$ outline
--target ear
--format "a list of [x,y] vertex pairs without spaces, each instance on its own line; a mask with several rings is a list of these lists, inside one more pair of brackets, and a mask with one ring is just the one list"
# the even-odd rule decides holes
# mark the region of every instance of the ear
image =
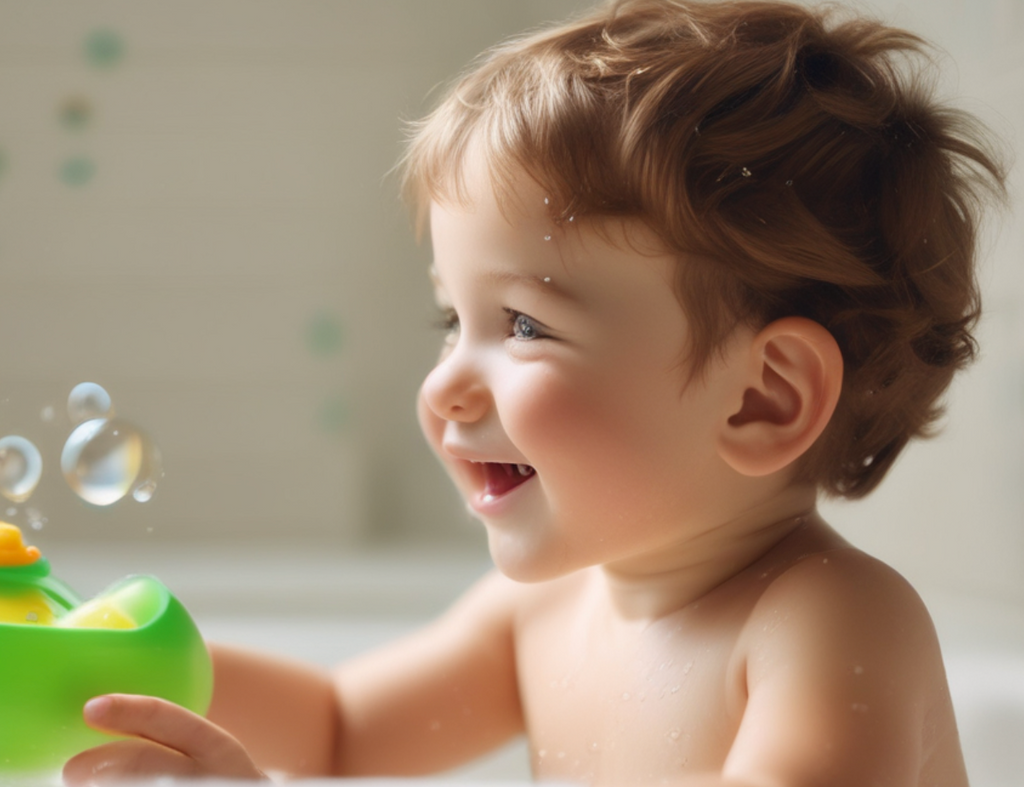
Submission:
[[742,387],[742,404],[729,418],[719,435],[718,450],[721,457],[736,471],[746,476],[764,476],[786,467],[808,450],[826,427],[834,411],[840,394],[843,372],[842,355],[834,338],[824,327],[806,318],[787,317],[769,324],[754,337],[750,344],[747,368],[742,371],[739,380]]

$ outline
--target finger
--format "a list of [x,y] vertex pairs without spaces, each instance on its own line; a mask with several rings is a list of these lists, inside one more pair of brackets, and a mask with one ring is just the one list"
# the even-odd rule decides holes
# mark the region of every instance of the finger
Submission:
[[185,779],[194,778],[202,775],[195,761],[175,751],[143,739],[129,739],[103,745],[78,754],[65,764],[62,775],[65,784],[69,787],[85,787],[120,782],[129,779],[157,775]]
[[196,761],[200,771],[209,775],[227,775],[246,778],[264,778],[238,741],[226,731],[187,709],[160,698],[139,695],[111,694],[95,698],[86,703],[83,713],[84,719],[89,726],[104,732],[143,738],[180,753]]

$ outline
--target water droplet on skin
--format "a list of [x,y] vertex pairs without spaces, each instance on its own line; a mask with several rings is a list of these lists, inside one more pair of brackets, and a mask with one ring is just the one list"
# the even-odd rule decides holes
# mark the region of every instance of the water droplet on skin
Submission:
[[557,757],[560,759],[564,759],[566,755],[565,751],[561,751],[557,753]]
[[596,741],[590,743],[589,746],[590,751],[598,751],[599,749],[599,745]]
[[538,751],[538,758],[542,758],[546,757],[547,753],[546,749],[542,749]]
[[570,216],[568,220],[569,222],[573,222],[574,220],[574,216]]
[[550,198],[546,197],[544,199],[544,204],[547,205],[549,204],[549,199]]
[[681,731],[677,729],[670,730],[669,737],[673,740],[678,740],[681,734]]
[[864,467],[867,467],[871,465],[874,461],[874,457],[872,456],[868,456],[866,457],[865,457],[862,463]]
[[551,281],[551,277],[544,277],[543,281],[546,283],[550,283]]
[[68,414],[73,424],[77,425],[86,421],[98,418],[107,418],[111,413],[112,401],[107,391],[99,385],[91,382],[84,382],[75,386],[69,394],[67,405]]
[[42,457],[35,445],[25,438],[17,435],[11,435],[0,439],[0,493],[13,503],[20,503],[26,501],[36,489],[42,474]]
[[68,484],[79,497],[92,504],[102,506],[113,504],[128,494],[141,490],[141,497],[149,500],[162,473],[160,452],[151,439],[142,430],[123,420],[96,418],[79,425],[68,438],[61,455],[61,467]]
[[679,685],[675,685],[670,689],[670,693],[675,694],[673,693],[677,693],[680,689]]
[[551,235],[547,235],[543,237],[545,241],[549,241],[553,238],[552,237]]

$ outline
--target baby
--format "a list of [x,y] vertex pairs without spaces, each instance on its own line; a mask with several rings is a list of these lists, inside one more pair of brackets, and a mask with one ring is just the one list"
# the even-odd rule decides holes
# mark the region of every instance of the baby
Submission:
[[628,0],[491,50],[415,130],[404,162],[407,190],[429,228],[435,258],[431,273],[446,325],[445,346],[418,399],[422,430],[485,529],[496,568],[435,624],[403,641],[328,672],[215,645],[215,695],[208,721],[157,699],[118,695],[90,700],[85,717],[96,728],[132,736],[77,756],[64,769],[70,784],[155,774],[210,776],[419,774],[449,768],[526,732],[536,778],[589,784],[965,787],[967,781],[936,634],[920,598],[896,572],[848,544],[815,513],[818,495],[863,497],[879,483],[910,438],[928,434],[950,379],[974,354],[973,326],[979,313],[973,251],[981,203],[1002,190],[1002,167],[971,118],[937,105],[913,71],[921,40],[874,22],[773,2],[710,3]]

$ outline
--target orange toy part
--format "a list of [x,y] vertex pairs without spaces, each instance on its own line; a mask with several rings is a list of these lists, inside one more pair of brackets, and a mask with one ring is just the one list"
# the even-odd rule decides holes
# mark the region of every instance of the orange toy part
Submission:
[[0,566],[19,566],[32,564],[40,558],[41,554],[37,547],[24,545],[20,530],[15,526],[0,522]]

